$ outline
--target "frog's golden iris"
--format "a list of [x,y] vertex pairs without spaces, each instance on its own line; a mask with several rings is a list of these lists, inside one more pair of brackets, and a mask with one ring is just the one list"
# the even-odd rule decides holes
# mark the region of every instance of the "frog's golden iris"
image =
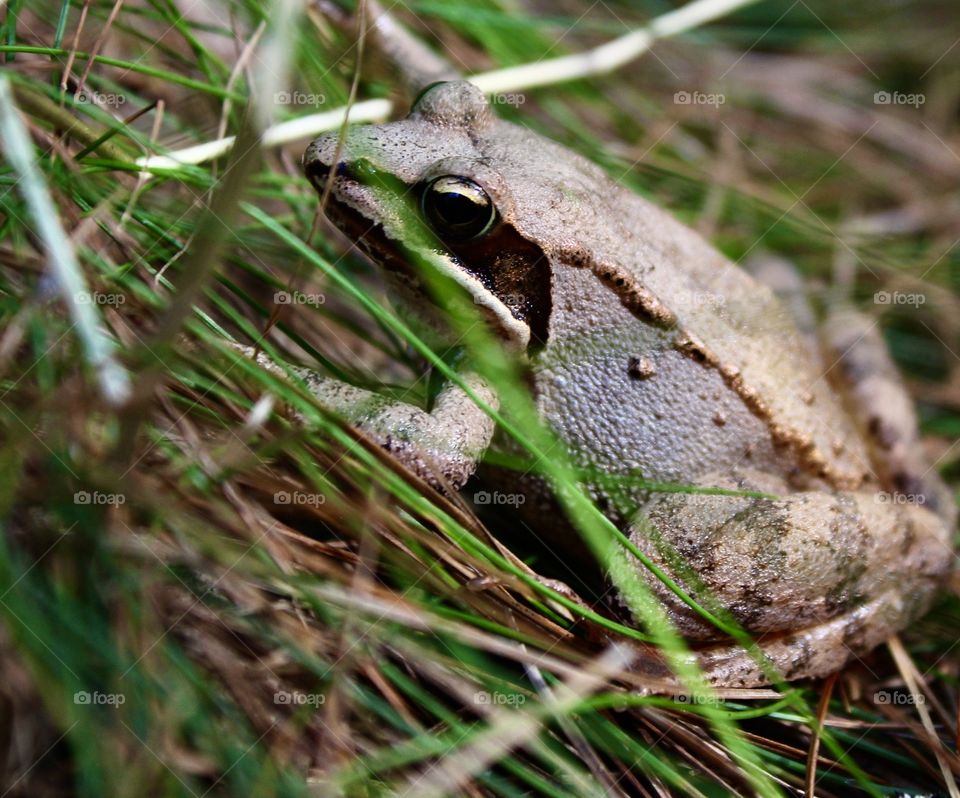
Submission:
[[432,180],[424,188],[421,199],[421,209],[425,218],[441,239],[461,241],[475,239],[487,233],[492,229],[496,216],[496,207],[487,192],[476,182],[466,177],[454,175],[443,175]]

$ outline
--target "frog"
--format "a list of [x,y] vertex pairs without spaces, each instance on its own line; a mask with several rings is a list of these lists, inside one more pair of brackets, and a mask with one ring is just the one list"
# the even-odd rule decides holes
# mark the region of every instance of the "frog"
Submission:
[[[422,272],[427,267],[472,300],[488,333],[521,365],[536,412],[578,472],[585,492],[648,561],[621,547],[619,565],[635,569],[688,645],[709,684],[739,688],[828,675],[876,647],[924,614],[952,570],[956,501],[923,452],[915,410],[874,320],[843,302],[813,314],[792,267],[771,255],[738,265],[666,210],[616,181],[592,161],[525,126],[499,118],[481,90],[465,79],[437,81],[422,91],[405,118],[319,136],[302,157],[306,176],[326,201],[322,212],[377,266],[398,313],[433,343],[450,341],[445,309]],[[393,400],[303,369],[302,374],[321,403],[339,412],[421,478],[444,491],[461,490],[500,435],[489,411],[500,408],[496,388],[465,361],[428,408]],[[577,532],[549,508],[558,506],[543,478],[514,474],[503,483],[529,497],[521,511],[539,535],[562,550]],[[735,642],[650,571],[648,563],[670,576],[694,602],[716,607],[757,641],[762,657]],[[643,623],[624,596],[614,599],[633,624]]]

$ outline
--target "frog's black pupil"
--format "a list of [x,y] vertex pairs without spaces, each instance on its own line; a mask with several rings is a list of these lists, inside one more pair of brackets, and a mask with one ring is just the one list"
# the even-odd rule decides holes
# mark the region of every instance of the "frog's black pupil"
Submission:
[[442,238],[461,240],[475,238],[488,230],[495,216],[495,209],[493,203],[482,187],[475,182],[466,178],[455,176],[445,176],[434,179],[426,188],[422,202],[423,211],[429,223]]
[[445,193],[437,197],[435,201],[435,206],[438,217],[447,225],[454,228],[459,228],[470,225],[484,209],[478,207],[474,200],[462,194]]

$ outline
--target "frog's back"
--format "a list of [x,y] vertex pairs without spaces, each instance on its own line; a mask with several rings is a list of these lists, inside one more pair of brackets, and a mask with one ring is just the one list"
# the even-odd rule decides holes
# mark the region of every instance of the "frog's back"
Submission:
[[[538,360],[540,398],[550,419],[561,419],[561,436],[584,443],[598,468],[635,468],[647,478],[688,480],[692,473],[755,465],[773,468],[796,480],[821,479],[836,487],[857,488],[870,474],[869,456],[858,432],[844,410],[786,309],[771,291],[666,212],[610,179],[596,165],[531,132],[500,122],[505,127],[490,139],[487,155],[499,165],[507,185],[523,184],[523,192],[514,191],[514,224],[523,235],[537,241],[554,264],[549,343]],[[639,290],[646,299],[645,303],[628,302]]]

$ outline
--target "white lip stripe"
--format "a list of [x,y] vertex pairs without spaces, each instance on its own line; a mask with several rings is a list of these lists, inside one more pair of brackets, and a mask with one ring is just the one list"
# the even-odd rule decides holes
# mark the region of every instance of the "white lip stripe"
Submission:
[[515,341],[524,349],[528,346],[530,339],[530,328],[526,323],[514,317],[509,308],[477,278],[465,271],[456,267],[452,259],[435,252],[421,254],[433,267],[459,284],[473,297],[475,304],[491,311],[499,324],[507,333],[510,338]]
[[[530,341],[530,329],[527,323],[517,319],[506,305],[477,278],[456,266],[453,259],[433,250],[417,250],[419,255],[443,275],[447,276],[463,287],[473,299],[475,304],[491,311],[497,322],[511,340],[516,342],[521,349],[526,349]],[[406,237],[397,237],[395,228],[403,225],[402,216],[392,212],[391,208],[381,205],[382,218],[374,223],[357,200],[335,186],[331,199],[349,208],[366,219],[371,228],[378,225],[387,239],[394,241],[405,241]]]

